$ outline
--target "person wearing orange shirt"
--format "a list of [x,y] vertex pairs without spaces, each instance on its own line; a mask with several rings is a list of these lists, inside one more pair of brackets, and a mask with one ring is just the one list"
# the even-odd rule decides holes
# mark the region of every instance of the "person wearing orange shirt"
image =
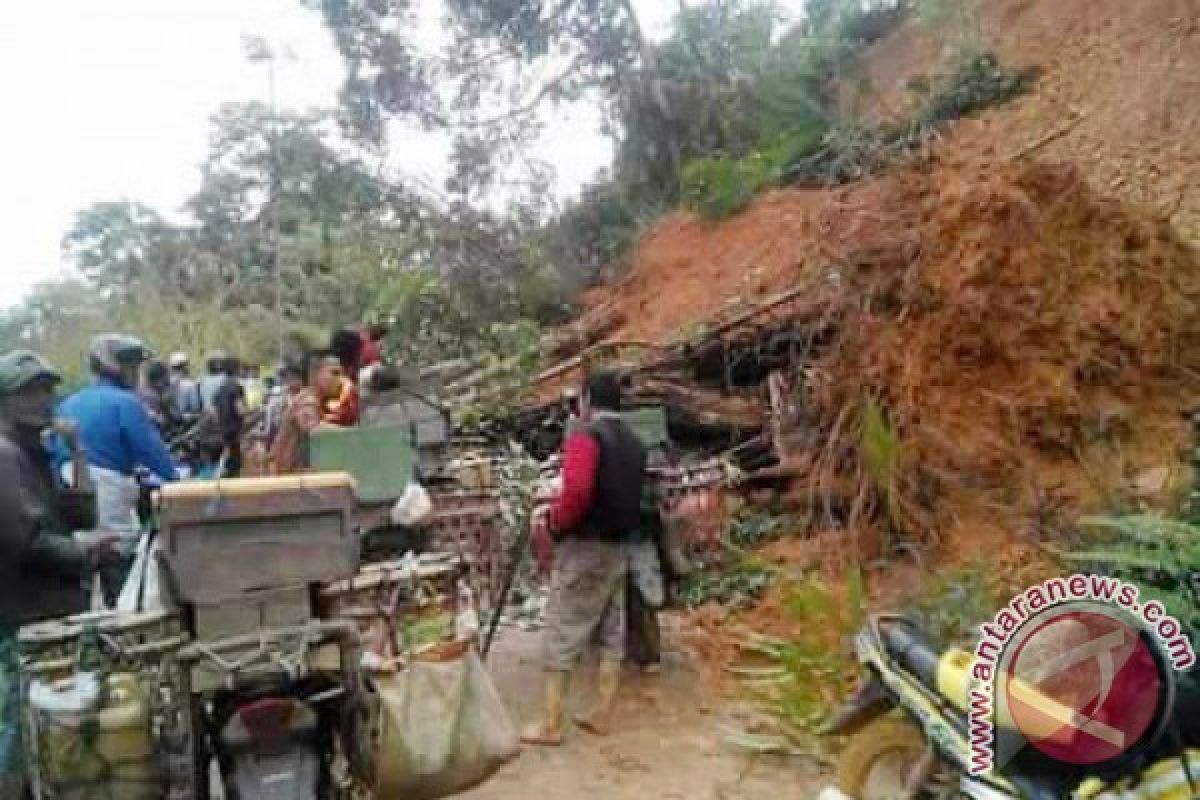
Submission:
[[318,351],[308,356],[304,370],[306,385],[298,388],[288,398],[282,422],[271,448],[271,465],[273,474],[285,475],[303,471],[310,467],[309,436],[324,424],[322,410],[335,395],[343,379],[340,361],[329,351]]
[[361,399],[357,378],[361,362],[362,340],[357,332],[347,329],[336,331],[331,340],[330,349],[340,363],[342,370],[341,382],[335,395],[327,402],[322,405],[322,420],[327,423],[345,427],[357,425],[360,417]]

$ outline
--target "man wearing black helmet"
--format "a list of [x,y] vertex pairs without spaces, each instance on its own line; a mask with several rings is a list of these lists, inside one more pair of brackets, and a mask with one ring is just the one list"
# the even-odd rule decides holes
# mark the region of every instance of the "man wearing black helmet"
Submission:
[[[99,537],[88,549],[77,544],[71,533],[94,526],[94,495],[89,488],[65,489],[55,475],[42,437],[54,426],[55,389],[60,381],[57,371],[32,351],[14,351],[0,355],[0,798],[21,798],[25,779],[22,769],[20,695],[17,666],[16,633],[22,625],[85,611],[84,577],[100,564],[115,559],[114,537]],[[72,454],[78,455],[78,441],[71,425],[55,426]]]
[[[150,351],[139,339],[121,334],[104,334],[93,339],[89,355],[95,382],[65,400],[60,409],[60,416],[74,421],[78,428],[80,440],[87,454],[91,477],[97,492],[98,530],[123,534],[123,548],[130,558],[137,541],[138,527],[136,512],[138,488],[134,475],[140,467],[148,470],[164,481],[174,481],[178,474],[159,431],[135,393],[141,365],[150,358]],[[121,570],[102,576],[105,599],[110,606],[114,603],[124,576]]]

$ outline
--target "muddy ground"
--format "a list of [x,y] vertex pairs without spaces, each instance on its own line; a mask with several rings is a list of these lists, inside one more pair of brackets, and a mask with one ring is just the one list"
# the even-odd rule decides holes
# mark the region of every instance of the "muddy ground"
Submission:
[[[819,767],[809,758],[751,757],[723,742],[723,731],[754,725],[754,711],[738,701],[718,698],[717,693],[702,687],[700,679],[676,645],[677,638],[672,625],[667,624],[664,669],[660,675],[641,675],[627,669],[619,696],[616,731],[602,740],[570,726],[565,745],[559,749],[527,748],[518,759],[484,785],[462,796],[471,800],[561,800],[565,798],[695,800],[777,800],[814,797],[826,782]],[[540,695],[539,634],[509,628],[501,631],[489,666],[512,711],[523,720],[533,715]],[[572,683],[567,709],[581,709],[587,704],[592,675],[587,665]]]

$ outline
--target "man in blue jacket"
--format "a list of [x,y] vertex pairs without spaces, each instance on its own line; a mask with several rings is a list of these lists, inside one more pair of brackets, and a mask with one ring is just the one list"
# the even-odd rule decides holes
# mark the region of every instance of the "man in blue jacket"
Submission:
[[[160,432],[135,393],[140,367],[151,355],[147,347],[135,337],[118,334],[104,334],[93,339],[89,355],[94,383],[64,400],[59,415],[76,423],[96,490],[98,530],[120,534],[127,563],[132,560],[139,528],[136,514],[138,486],[134,476],[137,469],[144,467],[163,481],[176,481],[177,472]],[[111,606],[119,592],[125,569],[101,575],[106,602]]]

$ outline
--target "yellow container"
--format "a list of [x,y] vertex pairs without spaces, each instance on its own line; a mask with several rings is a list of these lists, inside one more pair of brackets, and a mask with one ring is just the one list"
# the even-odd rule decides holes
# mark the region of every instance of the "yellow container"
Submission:
[[[1039,740],[1056,736],[1074,717],[1074,710],[1045,695],[1035,687],[1018,678],[1009,679],[1005,674],[998,674],[994,693],[998,696],[1004,692],[1023,703],[1024,709],[1020,729],[1028,739]],[[937,679],[939,693],[962,712],[970,713],[970,691],[973,685],[973,671],[976,656],[960,649],[952,648],[946,651],[939,661]],[[998,726],[1011,730],[1019,729],[1006,705],[1001,705],[998,722],[994,708],[989,718]]]
[[119,673],[108,678],[106,695],[101,699],[96,679],[89,675],[79,675],[49,684],[35,684],[30,690],[30,701],[37,717],[38,737],[38,766],[41,784],[58,800],[85,800],[98,797],[111,797],[123,800],[160,800],[163,789],[150,728],[149,711],[143,691],[135,676]]
[[950,648],[942,656],[939,661],[937,676],[938,691],[960,711],[967,712],[969,707],[969,693],[972,682],[971,672],[974,665],[974,656],[963,650],[956,648]]

